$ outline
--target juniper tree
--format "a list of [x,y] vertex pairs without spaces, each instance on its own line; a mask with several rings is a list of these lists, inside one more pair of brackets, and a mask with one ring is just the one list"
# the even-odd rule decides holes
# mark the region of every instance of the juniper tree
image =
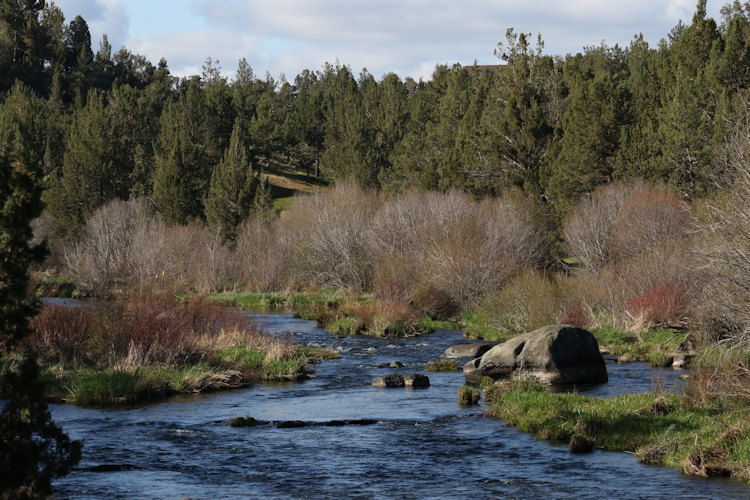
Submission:
[[[18,356],[21,343],[30,333],[28,318],[38,313],[39,303],[28,294],[29,267],[42,261],[46,251],[43,246],[29,246],[32,236],[31,221],[41,213],[41,162],[29,124],[32,106],[4,108],[5,113],[15,114],[15,120],[4,120],[4,132],[0,146],[0,263],[0,355],[7,362]],[[71,441],[52,419],[45,400],[44,389],[34,355],[26,352],[19,361],[10,363],[0,381],[0,391],[4,401],[0,402],[0,498],[29,498],[50,496],[52,478],[66,473],[80,459],[80,443]],[[17,86],[13,93],[30,97],[30,92]]]
[[248,153],[241,140],[241,124],[238,120],[234,126],[228,147],[221,161],[213,170],[207,195],[204,201],[206,221],[211,225],[219,227],[224,238],[228,240],[234,240],[241,224],[251,212],[254,206],[254,199],[258,190],[259,176],[253,169],[248,159]]

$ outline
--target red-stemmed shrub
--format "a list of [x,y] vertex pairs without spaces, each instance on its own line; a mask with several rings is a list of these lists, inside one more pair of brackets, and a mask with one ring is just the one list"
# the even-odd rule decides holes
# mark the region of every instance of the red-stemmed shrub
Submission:
[[635,316],[641,316],[647,323],[664,325],[675,324],[682,320],[686,312],[687,300],[684,291],[680,285],[673,283],[658,283],[648,288],[644,292],[629,299],[625,305],[626,311]]
[[94,331],[95,323],[87,308],[50,304],[44,306],[41,312],[31,320],[30,325],[34,333],[30,340],[32,348],[43,357],[58,362],[80,363],[88,361],[89,340]]
[[581,302],[574,304],[565,310],[561,318],[561,323],[574,326],[581,328],[589,328],[591,324],[591,317],[587,310]]

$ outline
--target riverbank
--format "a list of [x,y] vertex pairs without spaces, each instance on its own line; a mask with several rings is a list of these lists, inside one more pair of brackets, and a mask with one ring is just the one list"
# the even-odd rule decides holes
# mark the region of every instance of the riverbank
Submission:
[[[49,401],[72,404],[84,407],[106,407],[127,406],[157,401],[178,394],[193,394],[238,389],[260,382],[300,381],[311,377],[312,365],[322,361],[339,357],[338,353],[326,349],[295,345],[282,359],[275,359],[270,352],[247,346],[238,346],[216,352],[215,357],[195,364],[163,366],[157,365],[110,368],[79,365],[43,364],[42,371],[47,383]],[[5,361],[5,367],[13,363]]]
[[729,477],[746,481],[750,480],[750,424],[746,408],[716,402],[705,406],[692,404],[686,397],[666,394],[631,394],[605,399],[570,393],[550,393],[528,384],[515,390],[512,384],[508,386],[494,386],[485,393],[491,405],[486,414],[543,440],[570,443],[572,449],[585,450],[589,446],[611,451],[632,453],[643,463],[665,465],[678,468],[685,474],[706,477]]
[[333,290],[319,290],[306,292],[236,293],[231,292],[208,295],[209,301],[227,306],[250,309],[257,308],[264,308],[272,311],[282,309],[293,310],[300,318],[314,321],[324,330],[337,335],[364,335],[378,337],[399,338],[422,335],[440,329],[452,329],[459,328],[457,322],[438,320],[421,314],[407,304],[380,300],[371,294],[354,294]]
[[[239,388],[261,381],[293,381],[309,378],[312,364],[340,356],[335,352],[324,348],[293,344],[284,339],[270,335],[245,315],[202,300],[179,301],[165,296],[131,297],[124,301],[92,302],[61,305],[48,303],[30,323],[33,331],[28,345],[37,353],[51,400],[83,406],[102,407],[139,404],[182,393],[196,393]],[[0,362],[0,370],[14,370],[18,360],[12,355]]]

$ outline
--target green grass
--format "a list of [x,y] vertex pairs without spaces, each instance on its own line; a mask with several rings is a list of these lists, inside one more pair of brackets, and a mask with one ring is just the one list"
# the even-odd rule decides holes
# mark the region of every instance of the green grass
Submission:
[[[167,367],[153,366],[137,369],[101,369],[77,366],[48,365],[42,367],[41,376],[47,382],[49,399],[87,407],[110,407],[140,404],[164,398],[171,395],[237,388],[258,380],[273,381],[300,380],[309,377],[308,364],[340,357],[339,353],[324,348],[305,346],[294,346],[294,355],[291,359],[268,360],[266,354],[244,346],[217,351],[215,361],[188,366]],[[0,360],[0,376],[8,369],[12,360]]]
[[421,331],[426,332],[433,332],[439,330],[456,330],[459,328],[459,324],[455,321],[439,320],[434,319],[427,317],[423,317],[419,319]]
[[476,388],[464,385],[460,387],[458,391],[459,395],[459,404],[466,406],[476,405],[481,397],[481,392]]
[[670,329],[656,328],[642,332],[634,333],[612,327],[601,327],[592,330],[592,333],[596,338],[601,348],[606,348],[614,356],[626,356],[633,360],[650,362],[655,366],[666,366],[668,356],[685,340],[687,333]]
[[81,298],[85,295],[77,288],[75,283],[70,278],[65,276],[51,275],[44,274],[42,275],[37,275],[37,281],[35,286],[34,293],[37,297]]
[[262,369],[265,361],[266,354],[244,346],[219,351],[217,354],[222,361],[230,363],[241,368],[252,370],[258,370]]
[[295,197],[293,196],[284,197],[278,198],[273,201],[273,207],[279,211],[284,211],[289,209],[293,202]]
[[488,414],[541,439],[567,442],[575,435],[589,439],[598,447],[608,450],[634,453],[644,462],[662,464],[681,468],[686,474],[713,475],[704,466],[708,464],[725,474],[746,480],[750,478],[750,420],[746,416],[746,409],[716,406],[698,407],[689,405],[685,398],[671,395],[643,394],[625,395],[609,399],[601,399],[569,393],[550,393],[539,390],[518,391],[513,388],[493,387],[489,394],[492,404]]
[[344,316],[326,324],[324,328],[328,332],[339,335],[357,335],[364,332],[364,326],[358,318],[353,316]]
[[283,308],[297,310],[306,310],[322,304],[333,308],[340,302],[349,300],[356,301],[370,300],[370,296],[350,294],[334,290],[320,290],[312,292],[226,292],[209,295],[208,300],[232,307],[243,308],[261,308],[274,309]]
[[71,368],[60,371],[58,379],[50,385],[51,396],[79,406],[105,407],[119,405],[132,405],[155,400],[173,394],[193,391],[198,380],[212,373],[211,367],[202,364],[184,368],[158,368],[123,370],[108,369],[100,370],[89,368]]
[[476,311],[469,311],[462,314],[460,320],[464,334],[468,338],[483,340],[494,342],[501,342],[509,339],[515,336],[506,329],[495,325],[484,318],[484,315]]
[[298,355],[305,358],[310,362],[315,363],[325,360],[337,359],[341,358],[341,354],[338,352],[330,349],[303,345],[296,345],[295,349]]
[[426,370],[434,372],[453,372],[458,371],[459,365],[457,361],[453,360],[438,360],[430,362],[426,365]]

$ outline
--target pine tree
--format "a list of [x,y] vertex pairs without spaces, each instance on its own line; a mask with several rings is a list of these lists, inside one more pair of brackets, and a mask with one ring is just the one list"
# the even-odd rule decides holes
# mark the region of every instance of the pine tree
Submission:
[[543,43],[538,40],[536,49],[532,48],[527,34],[517,34],[510,28],[506,34],[506,43],[498,45],[495,54],[508,64],[494,76],[481,119],[480,132],[482,140],[477,149],[477,158],[473,166],[473,176],[494,193],[514,186],[537,195],[541,194],[540,174],[547,164],[547,150],[552,139],[555,125],[559,123],[562,97],[561,79],[553,59],[542,55]]
[[208,189],[212,167],[218,163],[221,157],[216,152],[217,139],[207,118],[209,111],[206,104],[205,95],[199,81],[189,80],[178,102],[169,104],[165,109],[160,121],[161,129],[155,155],[155,168],[153,180],[153,198],[159,211],[172,223],[183,223],[203,217],[203,199]]
[[238,120],[234,126],[228,147],[221,162],[214,168],[211,178],[208,193],[204,201],[206,221],[211,225],[219,227],[224,238],[228,240],[234,239],[241,224],[250,214],[254,206],[254,200],[258,190],[259,178],[258,174],[254,173],[249,161],[247,152],[241,140],[241,124]]
[[[27,128],[31,106],[12,109],[17,119],[6,127],[0,153],[0,230],[0,352],[6,359],[30,332],[27,319],[38,312],[39,303],[28,295],[29,265],[42,262],[45,252],[44,246],[30,247],[29,242],[32,237],[31,220],[41,213],[41,184],[42,170],[38,152],[34,150],[34,141]],[[0,498],[28,498],[45,497],[51,494],[51,478],[65,474],[80,458],[80,443],[71,441],[53,421],[47,407],[35,357],[27,352],[19,364],[11,366],[1,378],[0,389],[5,400],[0,415]],[[30,90],[16,87],[15,94],[30,96]]]
[[106,107],[102,94],[92,90],[89,94],[86,105],[75,112],[67,139],[61,178],[55,182],[47,195],[50,211],[67,230],[74,233],[82,226],[88,216],[98,207],[109,200],[128,198],[130,170],[132,166],[132,144],[128,139],[134,131],[131,122],[121,119],[128,114],[132,101],[124,97],[120,100],[117,91],[112,95],[110,104]]
[[591,79],[579,81],[573,89],[569,104],[562,120],[559,153],[550,165],[544,180],[545,192],[552,201],[558,214],[564,214],[580,196],[612,180],[612,161],[618,150],[622,128],[629,123],[629,96],[623,81],[608,71],[603,71]]
[[316,176],[320,176],[319,165],[323,150],[323,145],[325,134],[325,118],[323,112],[323,96],[318,76],[309,70],[305,70],[295,78],[294,85],[295,95],[289,120],[294,148],[293,154],[300,166]]
[[40,20],[40,15],[45,5],[44,0],[10,0],[0,1],[0,93],[7,91],[17,79],[43,94],[48,83],[45,65],[49,59],[50,35]]
[[718,70],[723,43],[714,19],[706,18],[705,0],[700,0],[691,24],[677,36],[670,47],[668,54],[672,79],[660,82],[665,89],[664,105],[660,111],[658,137],[661,148],[660,160],[654,167],[652,177],[660,179],[674,186],[687,196],[705,195],[713,185],[711,160],[713,156],[714,120],[721,91],[718,82]]

